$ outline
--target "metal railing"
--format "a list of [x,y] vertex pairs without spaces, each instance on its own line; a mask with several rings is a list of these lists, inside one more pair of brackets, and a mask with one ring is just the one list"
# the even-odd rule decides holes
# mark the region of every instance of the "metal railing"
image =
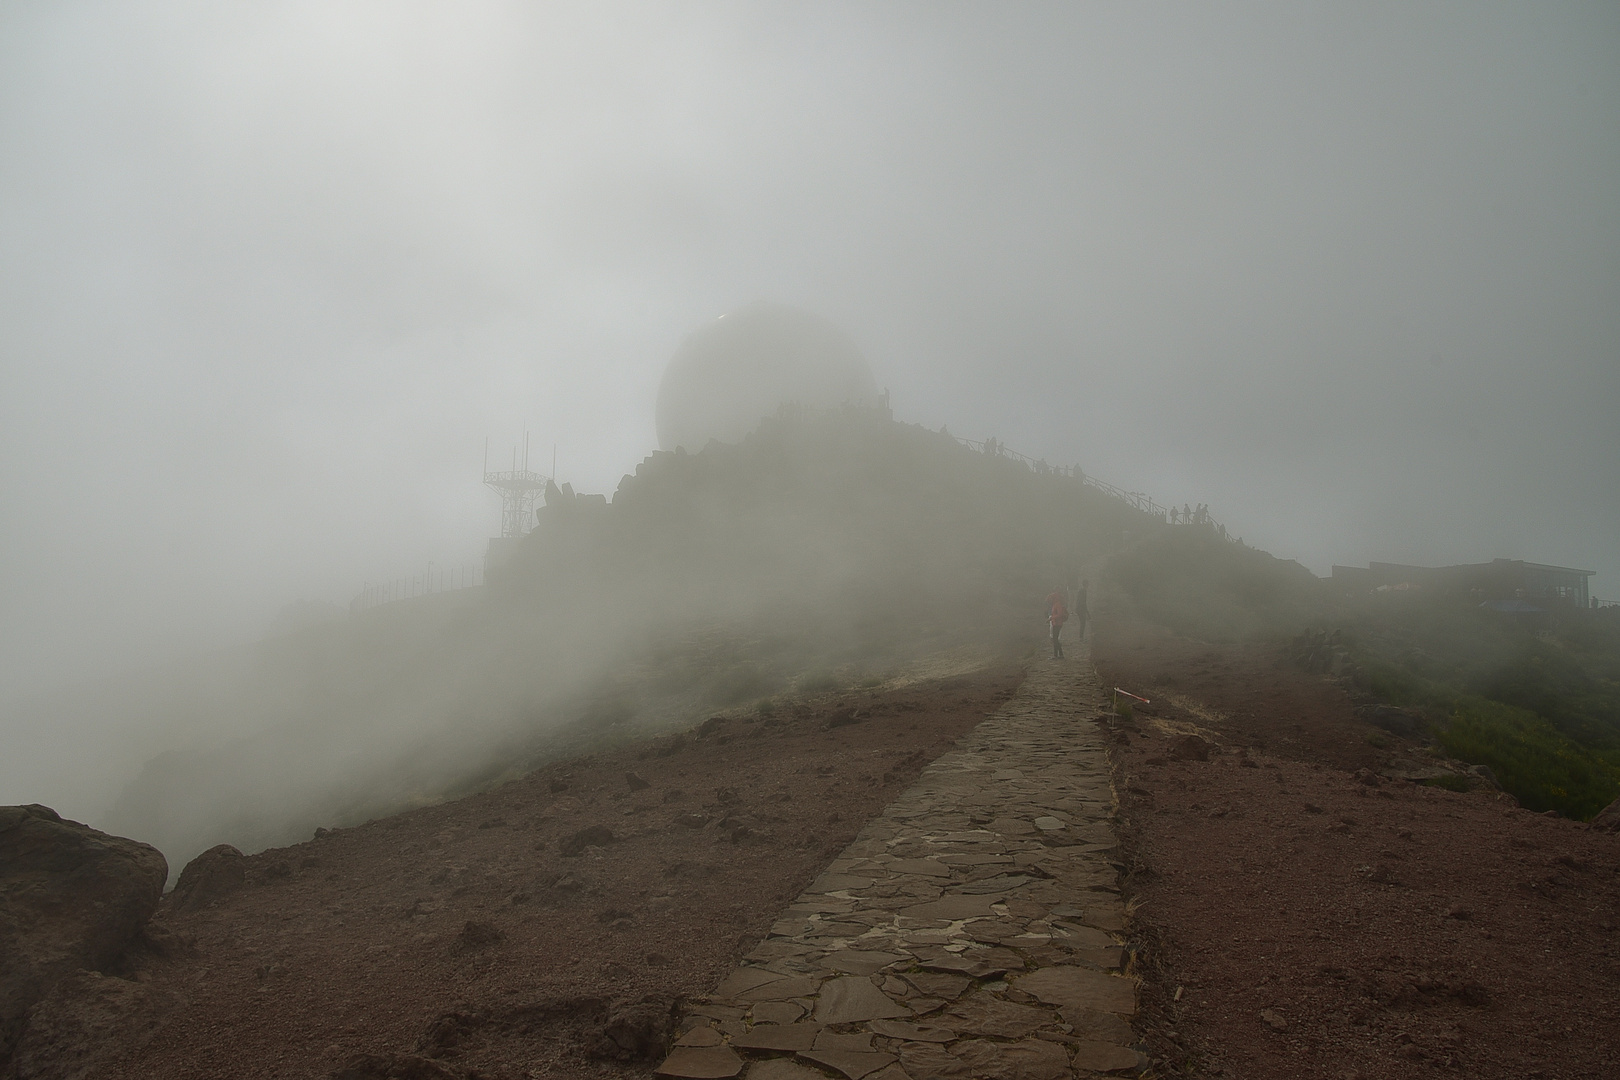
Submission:
[[436,567],[431,562],[422,574],[376,582],[367,582],[349,604],[350,613],[355,613],[379,606],[425,596],[479,587],[483,584],[484,574],[482,566],[474,561],[451,567]]
[[1055,466],[1010,449],[993,437],[978,441],[952,435],[956,442],[973,451],[1020,462],[1037,474],[1070,477],[1126,503],[1135,509],[1170,523],[1173,514],[1180,519],[1174,523],[1208,528],[1222,538],[1236,543],[1241,541],[1229,535],[1223,524],[1210,517],[1206,508],[1201,506],[1196,512],[1183,515],[1176,507],[1161,505],[1145,493],[1127,490],[1089,475],[1079,465]]

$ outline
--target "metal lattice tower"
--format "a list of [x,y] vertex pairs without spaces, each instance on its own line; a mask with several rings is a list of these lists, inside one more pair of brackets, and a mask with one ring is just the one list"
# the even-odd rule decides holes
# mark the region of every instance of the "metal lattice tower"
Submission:
[[483,479],[484,484],[499,493],[502,499],[502,513],[501,538],[523,537],[534,525],[536,504],[550,481],[550,477],[528,470],[529,438],[526,431],[520,469],[517,448],[513,450],[512,468],[508,471],[488,471],[488,443],[487,438]]

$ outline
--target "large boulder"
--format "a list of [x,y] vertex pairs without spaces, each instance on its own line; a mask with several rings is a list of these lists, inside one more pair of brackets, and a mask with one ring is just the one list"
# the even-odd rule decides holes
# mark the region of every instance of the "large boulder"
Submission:
[[14,1051],[7,1080],[83,1080],[123,1055],[141,1048],[155,1036],[167,1014],[178,1004],[178,995],[142,983],[80,970],[56,982],[41,1001],[30,1009],[26,1025]]
[[23,1026],[26,1011],[62,979],[80,970],[100,971],[116,964],[158,906],[169,869],[163,855],[150,845],[105,834],[82,824],[65,820],[47,806],[0,806],[0,959],[0,1063],[10,1058]]
[[1593,827],[1610,831],[1620,832],[1620,799],[1616,799],[1609,804],[1592,819],[1590,823]]
[[186,910],[204,907],[241,889],[245,880],[243,852],[231,845],[221,843],[199,855],[184,867],[169,899],[175,910]]

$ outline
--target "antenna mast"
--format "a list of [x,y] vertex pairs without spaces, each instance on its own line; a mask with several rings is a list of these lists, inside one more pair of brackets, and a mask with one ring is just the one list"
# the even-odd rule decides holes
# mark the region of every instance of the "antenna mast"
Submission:
[[512,468],[508,471],[488,471],[488,438],[486,442],[483,482],[502,497],[501,538],[520,538],[530,531],[534,523],[536,504],[551,478],[528,469],[529,449],[529,437],[526,429],[524,438],[522,468],[519,468],[518,451],[515,444],[512,453]]

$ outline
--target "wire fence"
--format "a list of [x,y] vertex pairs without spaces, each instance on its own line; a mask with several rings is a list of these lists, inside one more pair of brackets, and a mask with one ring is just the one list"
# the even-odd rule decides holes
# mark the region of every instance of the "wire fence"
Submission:
[[422,574],[376,582],[367,582],[349,604],[350,613],[355,613],[382,605],[420,597],[479,587],[484,583],[484,568],[477,562],[468,562],[454,566],[438,567],[430,563]]

